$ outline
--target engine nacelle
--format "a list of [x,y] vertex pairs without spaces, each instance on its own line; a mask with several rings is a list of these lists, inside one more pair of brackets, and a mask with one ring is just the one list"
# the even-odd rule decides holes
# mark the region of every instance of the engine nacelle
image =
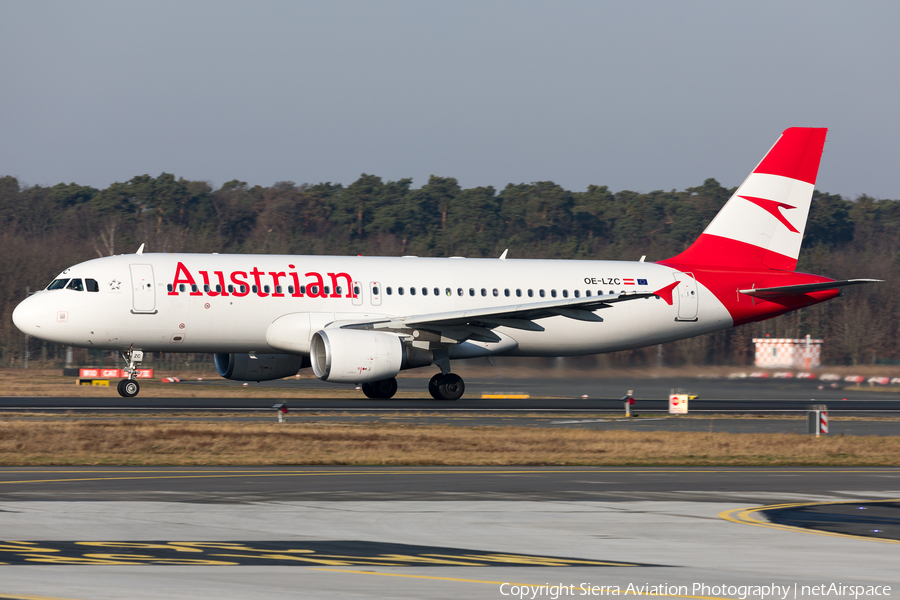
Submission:
[[328,329],[316,332],[312,337],[310,344],[310,358],[315,375],[321,380],[342,383],[363,383],[393,378],[398,374],[403,365],[405,354],[403,344],[398,336],[388,333],[365,330],[345,329]]
[[308,358],[302,356],[283,354],[236,354],[216,353],[214,357],[215,366],[220,376],[228,379],[242,381],[260,381],[277,379],[295,375],[300,369],[309,365]]

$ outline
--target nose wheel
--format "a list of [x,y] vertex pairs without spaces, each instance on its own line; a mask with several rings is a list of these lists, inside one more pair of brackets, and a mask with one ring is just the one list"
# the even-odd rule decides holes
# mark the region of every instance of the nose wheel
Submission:
[[139,382],[129,379],[122,379],[117,386],[117,390],[120,396],[127,398],[131,398],[137,396],[140,390]]
[[432,377],[428,385],[429,392],[434,399],[441,400],[449,400],[454,401],[459,399],[463,394],[465,390],[465,385],[463,379],[458,375],[453,373],[441,374],[439,373]]
[[129,365],[124,370],[127,378],[120,381],[117,386],[117,390],[120,396],[127,398],[132,398],[138,395],[140,388],[140,384],[136,381],[137,373],[136,365],[143,361],[143,351],[135,350],[131,347],[125,352],[123,352],[123,357]]

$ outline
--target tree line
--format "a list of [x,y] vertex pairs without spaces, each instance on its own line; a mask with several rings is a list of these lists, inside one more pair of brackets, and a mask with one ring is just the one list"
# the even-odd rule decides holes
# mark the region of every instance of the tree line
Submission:
[[[11,312],[27,291],[41,289],[65,267],[94,257],[134,252],[142,242],[150,252],[183,252],[398,255],[495,257],[508,247],[510,258],[618,259],[635,260],[645,254],[648,261],[667,259],[690,245],[733,193],[713,179],[683,191],[613,192],[606,186],[593,185],[577,193],[549,181],[508,185],[500,191],[492,187],[462,188],[454,178],[433,176],[421,188],[413,188],[411,179],[389,181],[364,173],[352,184],[280,182],[268,187],[232,180],[215,190],[207,181],[190,181],[164,172],[157,177],[143,175],[100,189],[73,183],[50,186],[25,186],[12,176],[0,177],[0,366],[21,364],[27,340],[12,326]],[[842,298],[768,321],[665,345],[662,353],[667,364],[752,364],[752,337],[801,337],[808,334],[825,340],[823,361],[832,364],[900,361],[898,294],[896,273],[900,268],[900,200],[852,199],[815,191],[798,269],[835,278],[874,277],[887,282],[850,290]],[[658,348],[620,352],[603,360],[617,364],[656,364]],[[33,353],[39,351],[39,342],[31,341]]]

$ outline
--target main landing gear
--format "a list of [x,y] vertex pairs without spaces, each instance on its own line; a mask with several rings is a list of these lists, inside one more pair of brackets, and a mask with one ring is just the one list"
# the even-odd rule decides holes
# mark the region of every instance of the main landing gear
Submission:
[[459,375],[452,373],[438,373],[431,378],[428,385],[429,392],[434,399],[441,400],[458,400],[463,394],[465,390],[465,385],[463,380]]
[[137,373],[136,365],[142,361],[143,357],[143,352],[138,350],[133,350],[129,348],[127,352],[123,353],[123,357],[128,363],[128,367],[124,368],[127,378],[120,381],[117,386],[117,390],[120,396],[127,398],[132,398],[138,395],[140,388],[140,384],[136,381]]
[[395,378],[383,380],[368,383],[363,383],[361,387],[363,392],[368,398],[375,399],[387,399],[393,397],[398,389],[398,385]]

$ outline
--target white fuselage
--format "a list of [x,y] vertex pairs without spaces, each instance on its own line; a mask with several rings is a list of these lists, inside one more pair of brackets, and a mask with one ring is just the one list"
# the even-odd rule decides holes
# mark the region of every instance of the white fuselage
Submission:
[[[417,258],[188,254],[133,254],[91,260],[67,269],[58,277],[97,281],[99,292],[60,289],[40,291],[16,308],[16,323],[30,323],[27,333],[57,343],[108,350],[138,349],[167,352],[258,353],[281,352],[267,343],[267,332],[274,321],[288,314],[309,313],[312,332],[335,323],[525,304],[547,300],[635,292],[651,292],[679,280],[671,305],[654,296],[595,311],[603,321],[587,322],[556,315],[538,320],[543,332],[499,327],[493,331],[517,343],[498,345],[495,354],[526,356],[559,356],[603,353],[673,341],[733,326],[732,317],[719,300],[691,276],[671,267],[644,262],[436,258]],[[243,296],[240,285],[247,285]]]

